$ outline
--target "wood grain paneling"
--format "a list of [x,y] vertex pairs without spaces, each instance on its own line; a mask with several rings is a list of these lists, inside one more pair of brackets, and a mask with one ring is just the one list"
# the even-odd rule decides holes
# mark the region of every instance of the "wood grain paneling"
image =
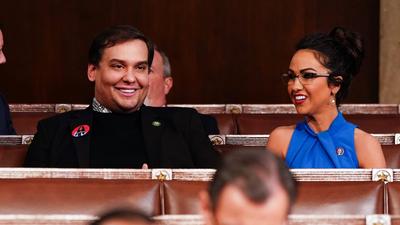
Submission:
[[239,0],[95,0],[2,0],[0,7],[0,23],[4,25],[5,43],[5,52],[8,58],[7,64],[0,66],[0,89],[11,103],[88,103],[92,97],[93,89],[86,77],[87,50],[93,37],[102,29],[113,24],[131,24],[140,29],[160,46],[170,56],[175,85],[169,97],[169,103],[288,103],[286,89],[282,84],[278,75],[286,70],[296,42],[307,33],[318,31],[328,32],[333,26],[339,25],[358,31],[365,37],[367,54],[360,76],[356,78],[347,102],[368,103],[378,101],[379,0],[253,0],[249,1]]

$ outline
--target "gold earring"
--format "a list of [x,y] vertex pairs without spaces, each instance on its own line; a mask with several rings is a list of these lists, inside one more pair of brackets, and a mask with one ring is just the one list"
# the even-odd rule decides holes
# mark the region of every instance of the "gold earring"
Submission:
[[332,105],[336,105],[336,101],[335,98],[332,98],[330,102]]
[[336,98],[334,93],[333,92],[332,90],[331,92],[332,100],[331,98],[330,103],[331,105],[335,105],[336,107],[336,102],[335,98]]

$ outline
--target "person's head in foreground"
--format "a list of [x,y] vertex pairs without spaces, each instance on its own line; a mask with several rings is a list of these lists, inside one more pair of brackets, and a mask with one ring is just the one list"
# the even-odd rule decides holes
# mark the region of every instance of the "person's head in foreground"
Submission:
[[149,39],[134,27],[126,25],[119,25],[108,28],[96,36],[91,45],[89,52],[89,62],[87,71],[88,79],[95,83],[95,98],[101,105],[114,112],[128,113],[138,110],[144,101],[147,93],[149,82],[148,78],[153,58],[153,46]]
[[114,210],[106,213],[100,216],[97,220],[93,221],[90,225],[150,225],[154,224],[154,220],[146,214],[142,212],[137,210],[127,209],[116,209]]
[[213,180],[210,184],[207,192],[201,192],[200,197],[201,205],[206,225],[279,225],[286,224],[288,214],[295,199],[296,191],[295,183],[289,171],[281,160],[268,151],[258,150],[235,151],[224,157],[214,176]]

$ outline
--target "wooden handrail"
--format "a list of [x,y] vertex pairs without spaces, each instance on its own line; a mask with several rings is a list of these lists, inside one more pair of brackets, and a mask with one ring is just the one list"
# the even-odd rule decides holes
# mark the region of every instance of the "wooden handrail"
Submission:
[[[296,114],[295,107],[291,104],[169,104],[170,107],[187,107],[194,108],[201,113],[208,114],[221,114],[232,113],[236,114],[240,113],[255,114]],[[344,114],[400,114],[400,105],[396,104],[342,104],[339,108]],[[88,105],[86,104],[10,104],[10,112],[47,112],[60,113],[72,110],[85,109]]]

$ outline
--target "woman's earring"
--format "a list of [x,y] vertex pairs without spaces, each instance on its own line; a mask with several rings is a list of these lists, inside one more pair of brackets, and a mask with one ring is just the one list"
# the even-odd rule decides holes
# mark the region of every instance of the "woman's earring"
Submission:
[[336,106],[335,94],[334,96],[333,92],[331,92],[332,99],[330,100],[330,104]]
[[336,100],[334,95],[333,94],[331,100],[330,98],[330,103],[332,106],[336,106]]

